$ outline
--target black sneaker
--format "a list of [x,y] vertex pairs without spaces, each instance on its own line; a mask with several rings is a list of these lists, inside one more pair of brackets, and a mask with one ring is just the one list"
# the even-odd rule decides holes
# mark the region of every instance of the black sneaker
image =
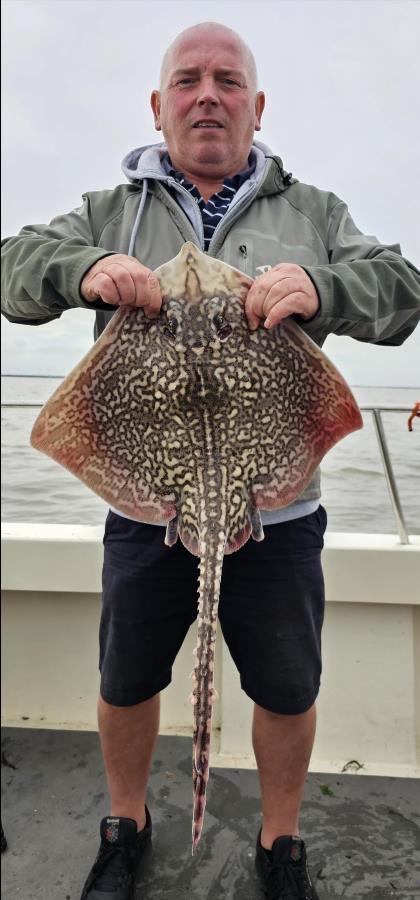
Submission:
[[146,806],[146,825],[142,831],[137,832],[137,822],[129,818],[110,816],[102,819],[100,827],[101,843],[95,862],[88,876],[81,895],[81,900],[132,900],[134,893],[134,887],[136,871],[141,857],[150,841],[152,829],[150,814]]
[[3,853],[7,848],[7,841],[4,833],[2,823],[1,825],[1,838],[0,836],[1,842],[1,853]]
[[319,900],[318,894],[312,884],[308,870],[305,845],[301,838],[289,836],[282,836],[275,840],[271,851],[266,851],[260,844],[261,830],[257,839],[256,857],[256,869],[262,880],[266,897],[270,900]]

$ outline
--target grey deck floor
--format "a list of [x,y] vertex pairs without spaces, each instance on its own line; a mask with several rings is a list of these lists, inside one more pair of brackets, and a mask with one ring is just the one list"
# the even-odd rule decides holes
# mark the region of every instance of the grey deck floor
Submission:
[[[99,819],[108,812],[105,782],[97,735],[93,733],[4,729],[3,736],[2,770],[3,778],[3,823],[10,848],[2,856],[2,900],[79,900],[81,888],[97,850]],[[148,801],[154,825],[153,849],[140,871],[135,900],[258,900],[262,897],[254,871],[254,844],[260,821],[257,772],[253,771],[212,769],[204,830],[198,853],[191,859],[191,743],[189,738],[160,737],[155,757]],[[383,778],[353,774],[333,775],[312,774],[308,776],[301,832],[307,843],[310,866],[321,900],[420,900],[420,780]]]

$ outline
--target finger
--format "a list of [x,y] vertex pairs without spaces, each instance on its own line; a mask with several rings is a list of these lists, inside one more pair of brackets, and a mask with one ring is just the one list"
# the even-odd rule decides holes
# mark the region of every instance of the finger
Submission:
[[275,304],[280,301],[297,292],[302,292],[302,287],[298,279],[291,276],[274,284],[266,294],[263,301],[263,305],[262,314],[267,316]]
[[245,307],[245,312],[248,323],[249,329],[252,331],[256,330],[260,324],[260,318],[257,314],[253,312],[252,307]]
[[134,296],[131,304],[137,307],[143,307],[147,301],[147,277],[150,271],[147,267],[144,266],[136,260],[126,256],[122,264],[132,281],[134,289]]
[[298,273],[303,271],[300,267],[294,264],[282,263],[274,267],[269,271],[257,277],[254,282],[249,291],[250,302],[251,300],[252,302],[257,293],[263,289],[267,292],[270,290],[273,285],[291,277],[296,277]]
[[[151,318],[155,318],[159,313],[162,300],[160,292],[160,288],[158,280],[155,274],[149,269],[134,261],[134,265],[131,269],[136,291],[135,305],[144,309],[145,314]],[[149,310],[151,310],[151,315],[149,316]]]
[[289,295],[285,298],[279,301],[270,311],[264,323],[264,327],[268,329],[272,328],[285,318],[295,313],[298,313],[301,308],[302,292],[297,291]]
[[120,295],[117,287],[113,279],[108,274],[102,273],[98,273],[92,281],[91,288],[95,296],[91,299],[101,299],[106,303],[116,305],[120,305]]
[[256,279],[248,294],[246,305],[246,312],[251,329],[258,327],[259,320],[267,315],[273,305],[280,299],[301,288],[299,281],[297,270],[299,267],[286,264],[281,264],[269,272],[264,274]]
[[260,325],[260,320],[263,316],[263,305],[267,292],[267,288],[265,287],[263,282],[257,284],[258,280],[258,278],[248,293],[245,303],[245,313],[251,330],[255,330]]
[[147,302],[145,305],[145,313],[148,318],[157,318],[159,315],[162,303],[162,299],[159,280],[154,273],[150,272],[147,279]]
[[131,274],[125,266],[118,264],[107,266],[106,272],[112,279],[119,293],[120,303],[124,305],[135,305],[136,299],[136,288]]
[[270,275],[275,272],[279,273],[282,277],[286,277],[289,275],[295,275],[299,272],[303,271],[301,266],[295,263],[279,263],[272,268],[267,274]]

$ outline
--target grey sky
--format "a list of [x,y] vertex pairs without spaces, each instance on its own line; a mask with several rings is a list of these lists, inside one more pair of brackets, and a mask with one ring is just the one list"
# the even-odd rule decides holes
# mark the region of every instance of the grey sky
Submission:
[[[254,52],[259,72],[259,86],[267,92],[267,105],[259,138],[271,146],[298,179],[332,191],[345,199],[359,228],[385,242],[400,243],[404,254],[418,266],[420,261],[418,86],[420,82],[418,44],[420,5],[416,0],[295,0],[246,2],[212,2],[211,18],[237,29]],[[209,18],[209,3],[121,0],[3,0],[3,156],[2,235],[11,235],[25,224],[49,221],[54,215],[78,206],[82,191],[112,187],[124,179],[119,166],[127,150],[162,139],[154,129],[149,104],[150,91],[157,86],[162,54],[176,33],[190,25]],[[89,347],[92,339],[93,313],[78,309],[64,314],[61,320],[39,328],[11,325],[3,320],[3,373],[67,373]],[[329,337],[325,349],[352,384],[420,385],[420,329],[400,348],[373,348],[345,338]]]

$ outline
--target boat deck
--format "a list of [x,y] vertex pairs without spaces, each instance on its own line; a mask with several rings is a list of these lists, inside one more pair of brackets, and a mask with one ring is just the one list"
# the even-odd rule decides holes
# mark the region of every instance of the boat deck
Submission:
[[[99,819],[108,813],[104,774],[97,733],[4,728],[2,746],[3,802],[2,820],[9,846],[2,859],[2,900],[79,900],[84,879],[97,851]],[[154,825],[153,848],[140,870],[135,900],[260,900],[263,896],[254,872],[254,845],[260,822],[258,779],[256,770],[213,769],[209,786],[207,810],[201,845],[193,859],[191,855],[191,742],[189,738],[160,736],[154,760],[148,801]],[[321,900],[414,900],[420,896],[420,780],[352,774],[328,774],[309,773],[301,830],[307,844],[311,871]]]

